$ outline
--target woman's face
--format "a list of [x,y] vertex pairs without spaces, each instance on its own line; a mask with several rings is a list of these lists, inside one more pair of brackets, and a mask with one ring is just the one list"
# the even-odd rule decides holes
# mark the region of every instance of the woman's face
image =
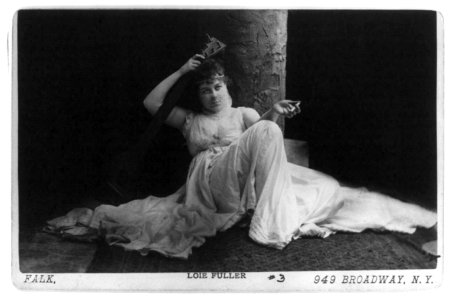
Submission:
[[217,113],[223,110],[223,109],[231,107],[232,103],[231,96],[229,95],[227,87],[223,80],[215,79],[214,80],[201,83],[198,89],[199,98],[202,105],[203,109],[206,113]]

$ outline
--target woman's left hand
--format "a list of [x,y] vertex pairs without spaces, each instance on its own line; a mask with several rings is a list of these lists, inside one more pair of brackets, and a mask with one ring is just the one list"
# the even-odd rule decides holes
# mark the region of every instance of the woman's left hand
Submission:
[[275,112],[288,118],[292,118],[293,117],[301,112],[301,110],[299,106],[300,105],[300,101],[288,100],[282,100],[274,104],[273,109]]

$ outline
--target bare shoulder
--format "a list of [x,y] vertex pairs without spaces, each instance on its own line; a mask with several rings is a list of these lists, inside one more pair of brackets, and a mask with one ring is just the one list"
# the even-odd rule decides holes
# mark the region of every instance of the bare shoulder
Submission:
[[191,116],[192,112],[189,110],[177,106],[172,109],[165,122],[168,125],[177,129],[182,130],[186,121],[186,117]]
[[260,119],[260,116],[256,110],[252,108],[246,107],[239,107],[237,108],[241,111],[243,119],[247,128],[251,126],[255,123]]

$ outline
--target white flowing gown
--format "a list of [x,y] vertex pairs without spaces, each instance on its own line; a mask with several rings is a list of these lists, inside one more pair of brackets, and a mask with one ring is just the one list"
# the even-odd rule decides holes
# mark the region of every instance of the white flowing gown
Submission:
[[[241,111],[248,108],[232,108],[223,125],[219,127],[211,117],[200,114],[188,114],[183,131],[189,150],[194,156],[190,166],[185,185],[168,197],[160,198],[152,196],[117,206],[103,205],[96,208],[94,212],[88,209],[76,210],[63,217],[48,221],[49,226],[56,228],[73,223],[77,223],[97,229],[106,239],[108,243],[119,245],[129,250],[136,250],[145,255],[150,251],[156,251],[170,257],[187,258],[194,247],[202,246],[206,238],[228,229],[246,216],[251,216],[249,235],[257,243],[281,249],[294,239],[308,235],[325,237],[336,231],[360,232],[366,229],[385,230],[413,233],[417,226],[430,228],[437,223],[437,214],[412,204],[405,203],[381,194],[370,192],[365,189],[354,189],[340,186],[334,178],[313,170],[287,162],[281,129],[273,122],[261,120],[246,130]],[[72,230],[72,234],[77,234],[78,230]]]

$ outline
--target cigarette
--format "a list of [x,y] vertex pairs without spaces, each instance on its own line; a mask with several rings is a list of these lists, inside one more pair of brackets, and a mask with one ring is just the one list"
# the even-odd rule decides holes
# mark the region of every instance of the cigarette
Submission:
[[293,112],[295,110],[296,106],[300,109],[300,106],[299,106],[301,102],[299,100],[296,104],[291,106],[289,110],[291,111],[289,112]]

